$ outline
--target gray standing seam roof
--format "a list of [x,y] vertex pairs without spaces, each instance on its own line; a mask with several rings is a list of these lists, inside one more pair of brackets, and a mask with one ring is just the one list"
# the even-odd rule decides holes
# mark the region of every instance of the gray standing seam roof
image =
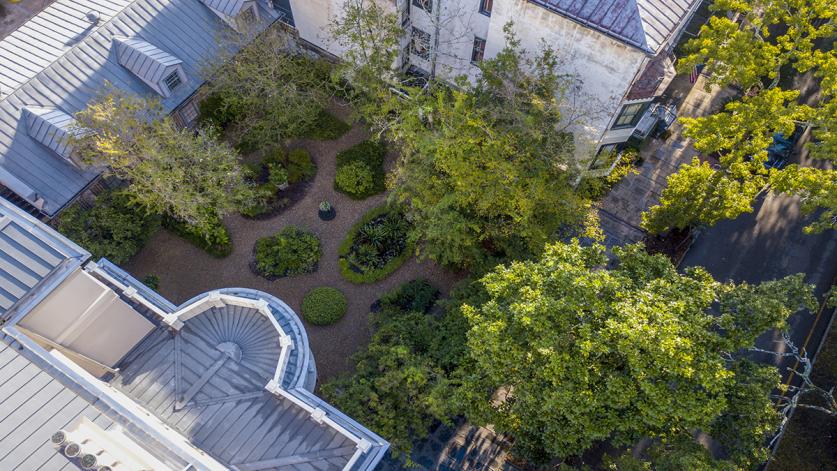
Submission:
[[5,200],[0,197],[0,318],[5,317],[8,311],[23,298],[34,291],[39,284],[65,263],[73,257],[78,264],[89,255],[70,241],[42,225]]
[[658,53],[685,21],[692,10],[701,0],[528,0],[534,3],[609,35],[616,39],[654,54]]
[[[55,215],[99,174],[96,168],[79,168],[30,136],[23,114],[23,107],[58,108],[71,116],[82,109],[107,82],[123,90],[143,96],[157,96],[145,83],[120,64],[113,43],[114,37],[126,37],[147,42],[181,61],[186,81],[161,102],[165,112],[170,112],[192,94],[202,82],[201,68],[219,53],[218,37],[230,27],[199,0],[58,0],[0,41],[0,183],[34,204],[39,198],[43,199],[42,211],[48,215]],[[279,13],[257,2],[263,26],[278,18]],[[100,18],[96,24],[84,18],[89,11],[98,11]]]
[[24,356],[4,339],[0,341],[0,470],[75,470],[80,469],[50,444],[50,437],[55,431],[65,428],[80,416],[86,417],[104,429],[109,429],[114,425],[113,421],[86,400],[64,385],[47,372]]

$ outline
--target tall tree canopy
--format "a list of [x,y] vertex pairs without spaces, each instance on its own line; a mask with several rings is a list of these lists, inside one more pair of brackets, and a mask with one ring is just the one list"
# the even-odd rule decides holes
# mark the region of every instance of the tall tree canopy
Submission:
[[394,174],[393,197],[407,205],[420,249],[429,257],[443,264],[471,268],[481,265],[491,256],[525,256],[537,252],[564,225],[576,223],[583,219],[588,207],[587,198],[572,188],[580,173],[575,164],[573,139],[559,110],[568,81],[558,73],[554,52],[546,47],[533,57],[520,48],[518,41],[509,32],[506,47],[496,58],[481,63],[482,72],[474,87],[462,82],[458,88],[432,83],[427,91],[412,90],[409,99],[398,100],[397,111],[389,123],[389,134],[400,146],[401,156]]
[[323,59],[313,59],[296,48],[286,32],[277,25],[258,35],[230,32],[231,36],[222,38],[222,53],[206,66],[204,73],[207,80],[206,91],[221,100],[220,106],[223,112],[235,118],[230,124],[230,130],[238,138],[261,145],[280,144],[286,139],[300,136],[316,124],[317,116],[327,104],[331,96],[329,88],[330,65]]
[[[812,126],[814,141],[808,148],[815,158],[837,163],[837,54],[833,48],[836,32],[837,3],[829,0],[716,0],[711,8],[717,12],[702,29],[700,36],[686,43],[686,55],[677,63],[680,71],[688,71],[697,64],[705,64],[710,73],[709,85],[736,85],[747,91],[744,97],[729,104],[718,114],[692,119],[682,119],[686,136],[694,139],[694,146],[700,152],[720,155],[720,169],[699,170],[700,163],[685,164],[673,178],[674,185],[664,191],[660,204],[644,215],[643,226],[656,233],[692,225],[711,225],[723,218],[731,218],[752,210],[752,203],[761,188],[770,183],[773,191],[802,196],[803,210],[810,213],[822,208],[819,219],[806,228],[806,232],[817,232],[837,227],[837,171],[830,169],[801,168],[793,164],[782,170],[766,170],[767,148],[776,132],[790,137],[797,125],[808,124]],[[795,74],[807,76],[820,84],[819,98],[802,103],[799,91],[781,89],[782,77]],[[739,15],[740,24],[729,18]],[[689,207],[695,208],[683,214],[682,210]]]
[[130,183],[125,193],[136,203],[153,213],[168,214],[201,230],[206,230],[215,225],[220,217],[236,208],[236,202],[245,199],[252,189],[244,181],[236,152],[228,145],[218,140],[211,129],[195,132],[188,129],[178,129],[170,117],[164,115],[158,101],[127,94],[109,86],[76,115],[78,134],[74,144],[81,160],[91,164],[104,166],[105,171]]
[[614,250],[618,261],[608,270],[604,246],[584,247],[574,242],[550,244],[540,259],[498,267],[482,279],[489,300],[462,308],[470,326],[467,336],[468,360],[464,366],[460,400],[472,419],[513,435],[519,454],[536,461],[581,454],[599,439],[629,445],[641,437],[674,437],[697,429],[716,430],[745,461],[742,442],[764,438],[763,420],[742,425],[757,430],[738,434],[727,433],[737,421],[715,421],[732,410],[735,416],[759,417],[768,401],[766,393],[750,395],[742,384],[762,383],[763,377],[732,361],[731,353],[753,346],[757,336],[769,328],[784,328],[786,318],[803,306],[813,307],[814,297],[800,275],[758,285],[718,283],[702,268],[689,269],[681,275],[665,257],[647,254],[638,244]]

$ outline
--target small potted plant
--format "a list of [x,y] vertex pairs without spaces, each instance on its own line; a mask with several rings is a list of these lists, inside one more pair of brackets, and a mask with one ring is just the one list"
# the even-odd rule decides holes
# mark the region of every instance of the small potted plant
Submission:
[[319,209],[318,214],[320,219],[324,221],[329,221],[335,218],[336,212],[332,205],[327,201],[322,201],[319,205]]

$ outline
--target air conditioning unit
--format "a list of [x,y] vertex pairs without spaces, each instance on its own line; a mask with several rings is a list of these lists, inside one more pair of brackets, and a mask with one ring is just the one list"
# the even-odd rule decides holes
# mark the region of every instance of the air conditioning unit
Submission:
[[50,441],[55,447],[60,447],[67,443],[67,434],[65,430],[59,430],[52,434]]
[[81,453],[81,449],[80,445],[74,442],[66,442],[64,449],[64,455],[70,458],[76,458]]

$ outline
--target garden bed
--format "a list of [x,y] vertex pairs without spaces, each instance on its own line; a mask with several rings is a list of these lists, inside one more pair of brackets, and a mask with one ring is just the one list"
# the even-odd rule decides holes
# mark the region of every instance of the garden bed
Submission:
[[229,256],[233,250],[233,245],[228,230],[221,220],[217,220],[209,235],[204,235],[196,231],[194,227],[189,225],[170,216],[163,216],[162,221],[163,227],[167,229],[205,251],[214,257],[219,258],[223,258]]
[[262,238],[256,241],[253,250],[253,259],[250,264],[251,271],[256,274],[271,281],[285,277],[311,273],[317,270],[321,251],[320,241],[315,234],[295,226],[289,226],[273,236]]
[[317,168],[313,162],[309,153],[303,149],[293,149],[287,152],[282,149],[278,148],[270,151],[256,163],[248,164],[248,179],[255,185],[256,199],[249,208],[242,208],[241,213],[245,218],[260,220],[274,217],[304,198],[311,181],[316,174]]
[[384,205],[369,211],[352,227],[339,249],[339,262],[341,275],[350,282],[361,284],[371,283],[384,279],[402,265],[410,256],[413,250],[413,246],[408,237],[409,226],[400,210]]

